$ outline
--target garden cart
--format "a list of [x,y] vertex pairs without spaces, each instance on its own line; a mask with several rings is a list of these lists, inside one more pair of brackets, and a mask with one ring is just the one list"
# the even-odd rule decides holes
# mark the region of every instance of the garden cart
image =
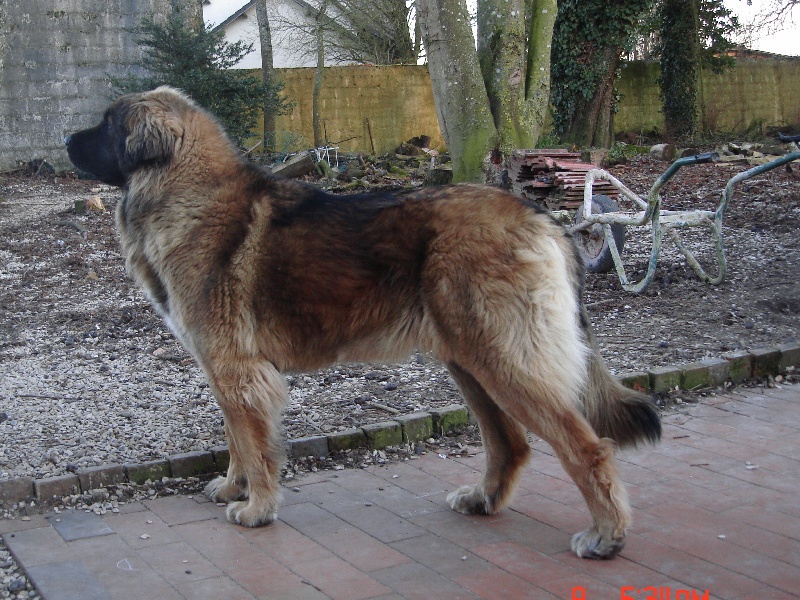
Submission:
[[[664,236],[668,234],[675,242],[678,249],[702,281],[718,285],[725,277],[727,268],[722,239],[722,220],[737,183],[791,162],[800,159],[799,136],[781,136],[781,141],[793,142],[795,150],[781,157],[738,174],[728,181],[716,210],[662,210],[660,192],[665,183],[683,166],[715,161],[718,157],[714,152],[677,159],[654,183],[646,200],[638,196],[607,171],[600,169],[591,169],[586,173],[583,204],[579,209],[572,230],[586,259],[589,270],[598,272],[615,268],[623,288],[627,291],[639,293],[645,290],[653,280]],[[650,226],[652,230],[651,250],[646,272],[639,282],[630,282],[621,258],[622,246],[624,242],[625,226]],[[704,227],[708,229],[715,249],[716,275],[708,274],[681,238],[679,230],[691,227]],[[624,212],[617,209],[615,203],[606,196],[593,193],[593,187],[598,180],[611,183],[620,195],[628,199],[638,208],[638,212]]]

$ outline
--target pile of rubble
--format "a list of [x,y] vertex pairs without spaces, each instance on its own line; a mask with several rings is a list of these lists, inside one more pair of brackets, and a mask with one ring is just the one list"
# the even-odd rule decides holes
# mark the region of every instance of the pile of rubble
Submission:
[[719,162],[726,163],[731,163],[746,164],[754,166],[764,164],[784,155],[794,150],[790,144],[765,144],[749,142],[744,142],[740,143],[729,143],[719,146],[715,150],[719,155]]
[[344,191],[354,188],[393,185],[402,186],[426,183],[430,185],[451,183],[452,177],[452,169],[449,156],[429,147],[430,141],[429,136],[418,136],[403,143],[393,152],[380,156],[346,153],[340,153],[337,147],[329,146],[302,151],[282,158],[278,161],[268,165],[269,171],[273,174],[291,178],[306,177],[317,179],[321,178],[339,183],[323,186],[330,189],[345,186]]

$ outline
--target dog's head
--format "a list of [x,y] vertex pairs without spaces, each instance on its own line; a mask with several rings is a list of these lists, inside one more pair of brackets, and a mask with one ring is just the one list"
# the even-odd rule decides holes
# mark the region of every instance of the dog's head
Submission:
[[132,175],[141,170],[166,165],[174,156],[184,135],[184,117],[186,112],[196,108],[193,102],[181,92],[169,87],[161,87],[152,91],[124,96],[112,103],[97,126],[76,132],[66,138],[65,142],[70,159],[76,167],[91,174],[106,183],[121,187],[126,185]]

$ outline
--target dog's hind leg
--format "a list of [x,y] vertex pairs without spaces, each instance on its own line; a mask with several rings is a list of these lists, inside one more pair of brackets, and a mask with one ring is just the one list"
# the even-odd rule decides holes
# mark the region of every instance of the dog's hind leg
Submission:
[[493,514],[505,506],[512,494],[520,473],[530,455],[530,449],[524,429],[514,420],[501,410],[472,375],[453,362],[446,365],[479,425],[486,458],[486,465],[480,481],[476,486],[463,486],[449,495],[447,500],[453,510],[464,513]]
[[[547,218],[496,195],[479,205],[482,209],[469,219],[451,217],[446,226],[457,231],[431,242],[424,275],[425,306],[436,329],[435,352],[448,363],[456,363],[469,377],[454,373],[472,405],[484,411],[476,414],[489,441],[487,469],[476,488],[451,495],[451,506],[476,511],[492,508],[490,495],[495,492],[504,502],[519,468],[513,460],[502,455],[526,456],[518,447],[522,443],[521,425],[548,442],[582,493],[593,517],[593,526],[573,538],[573,550],[582,557],[609,558],[621,550],[630,518],[627,496],[615,471],[611,441],[600,439],[582,413],[583,400],[590,381],[587,359],[591,350],[582,327],[580,295],[582,277],[578,254],[564,231]],[[461,193],[470,194],[470,188],[460,188]]]
[[280,494],[278,479],[279,471],[284,459],[282,439],[280,432],[280,416],[288,397],[285,380],[275,367],[263,361],[250,362],[240,359],[222,364],[217,370],[207,369],[215,395],[222,410],[225,421],[225,430],[230,452],[230,466],[226,477],[215,480],[207,485],[205,492],[213,500],[230,502],[226,511],[229,520],[244,526],[254,527],[269,524],[276,518]]
[[[586,500],[593,519],[593,526],[573,538],[573,548],[580,557],[611,558],[622,549],[630,517],[626,493],[616,473],[611,440],[600,439],[582,413],[582,397],[588,381],[586,365],[588,348],[581,337],[574,301],[567,293],[531,295],[515,303],[512,293],[497,294],[488,286],[472,291],[472,302],[463,308],[451,302],[449,314],[442,313],[440,328],[451,342],[446,347],[448,362],[460,366],[451,370],[478,418],[487,448],[486,472],[474,490],[459,490],[450,497],[451,506],[457,510],[487,512],[505,502],[519,468],[514,457],[526,457],[521,427],[526,428],[549,443]],[[549,280],[554,287],[557,281],[554,275]],[[496,493],[500,502],[492,505]]]
[[533,381],[526,385],[523,377],[515,377],[516,381],[499,386],[487,381],[486,388],[502,409],[548,443],[553,449],[565,470],[577,485],[588,505],[593,521],[592,527],[572,537],[572,548],[578,556],[586,558],[613,558],[623,547],[627,529],[631,520],[627,494],[617,474],[613,454],[613,441],[606,439],[600,439],[577,407],[559,397],[558,383],[549,381]]

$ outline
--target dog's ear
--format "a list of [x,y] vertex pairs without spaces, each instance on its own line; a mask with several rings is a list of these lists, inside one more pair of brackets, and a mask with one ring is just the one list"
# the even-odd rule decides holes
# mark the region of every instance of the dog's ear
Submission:
[[118,140],[118,153],[120,165],[124,172],[130,173],[143,166],[166,163],[174,154],[183,134],[183,128],[180,116],[167,104],[151,98],[145,98],[125,106],[121,112],[121,133]]

